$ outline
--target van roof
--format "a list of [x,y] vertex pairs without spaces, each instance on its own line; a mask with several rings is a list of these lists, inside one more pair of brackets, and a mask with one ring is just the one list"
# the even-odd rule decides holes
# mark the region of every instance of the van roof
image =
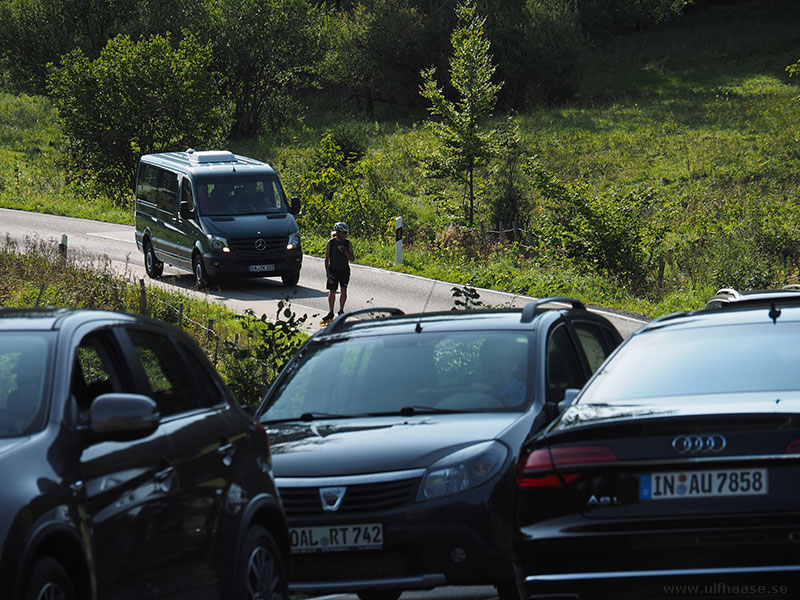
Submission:
[[231,172],[241,172],[242,169],[251,174],[275,173],[274,169],[268,164],[259,160],[235,154],[226,150],[197,151],[190,148],[185,151],[148,154],[142,156],[140,160],[144,162],[184,173],[190,173],[194,175],[216,175]]

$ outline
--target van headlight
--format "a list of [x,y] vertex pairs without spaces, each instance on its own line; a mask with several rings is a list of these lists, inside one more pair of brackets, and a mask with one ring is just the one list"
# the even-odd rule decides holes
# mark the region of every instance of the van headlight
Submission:
[[427,500],[445,497],[466,491],[476,487],[493,477],[502,467],[508,455],[508,448],[495,440],[474,445],[457,451],[438,461],[428,469],[423,479],[419,494],[418,500]]
[[287,250],[291,250],[296,248],[299,249],[300,247],[300,232],[294,232],[289,235],[287,246]]
[[210,247],[214,250],[222,252],[231,252],[229,247],[226,239],[218,236],[209,234],[208,236]]

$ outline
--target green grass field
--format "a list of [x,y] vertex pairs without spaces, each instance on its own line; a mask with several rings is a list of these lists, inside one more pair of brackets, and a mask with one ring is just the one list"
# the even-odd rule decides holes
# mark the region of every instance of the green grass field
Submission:
[[[619,278],[560,261],[556,264],[505,244],[476,259],[455,255],[436,245],[408,243],[404,271],[451,281],[536,295],[570,294],[588,302],[652,315],[696,307],[718,286],[757,287],[797,282],[800,275],[800,77],[790,79],[785,69],[800,58],[800,4],[792,0],[763,0],[711,5],[690,11],[672,24],[615,38],[593,52],[576,97],[564,105],[537,109],[512,117],[524,134],[525,151],[564,182],[585,186],[591,196],[613,198],[633,192],[648,197],[647,210],[639,216],[647,224],[650,267],[645,288],[633,289]],[[132,224],[132,211],[73,179],[61,166],[62,147],[52,105],[44,98],[0,94],[0,206]],[[434,186],[423,179],[418,160],[431,140],[419,123],[363,122],[352,116],[330,114],[307,119],[306,127],[269,140],[232,140],[228,149],[270,160],[278,168],[290,193],[297,180],[296,157],[308,152],[330,128],[345,120],[368,136],[367,158],[411,216],[408,222],[437,236],[446,225]],[[393,239],[363,238],[353,232],[360,262],[393,269]],[[304,251],[318,254],[325,239],[306,234]],[[485,127],[497,127],[507,116],[497,114]]]

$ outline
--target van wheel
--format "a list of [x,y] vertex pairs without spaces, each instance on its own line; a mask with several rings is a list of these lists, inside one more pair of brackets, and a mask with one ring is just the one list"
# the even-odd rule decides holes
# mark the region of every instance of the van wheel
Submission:
[[151,241],[147,240],[144,244],[144,264],[147,275],[151,278],[156,279],[162,276],[164,264],[162,261],[158,260],[154,252]]
[[206,288],[209,284],[209,279],[202,258],[199,254],[195,254],[193,258],[193,271],[195,276],[196,286],[201,289]]
[[362,591],[357,593],[359,600],[396,600],[402,595],[402,590],[386,589],[388,590],[376,590]]
[[63,566],[56,560],[47,556],[38,560],[32,569],[30,577],[25,587],[24,600],[76,600],[77,596],[73,583]]
[[289,596],[288,587],[288,580],[282,556],[272,536],[263,526],[253,524],[248,531],[242,551],[241,569],[235,578],[237,589],[235,600],[288,600]]
[[282,281],[285,287],[293,287],[297,286],[299,279],[300,274],[298,270],[298,272],[281,276]]

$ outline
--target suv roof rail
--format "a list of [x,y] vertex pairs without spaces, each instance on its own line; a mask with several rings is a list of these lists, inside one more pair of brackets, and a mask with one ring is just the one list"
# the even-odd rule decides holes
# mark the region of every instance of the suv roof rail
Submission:
[[569,304],[574,309],[586,309],[585,305],[579,300],[569,297],[554,296],[554,297],[539,298],[528,303],[523,309],[520,321],[522,323],[526,323],[531,322],[536,314],[538,309],[543,305],[555,302],[559,302]]
[[343,329],[347,322],[356,316],[374,313],[383,313],[392,316],[397,316],[405,314],[402,310],[390,307],[373,307],[369,308],[359,309],[348,312],[338,316],[328,324],[326,328],[323,330],[325,334],[330,334],[335,333]]
[[800,291],[800,284],[794,283],[796,284],[787,284],[781,287],[782,290],[793,291]]

